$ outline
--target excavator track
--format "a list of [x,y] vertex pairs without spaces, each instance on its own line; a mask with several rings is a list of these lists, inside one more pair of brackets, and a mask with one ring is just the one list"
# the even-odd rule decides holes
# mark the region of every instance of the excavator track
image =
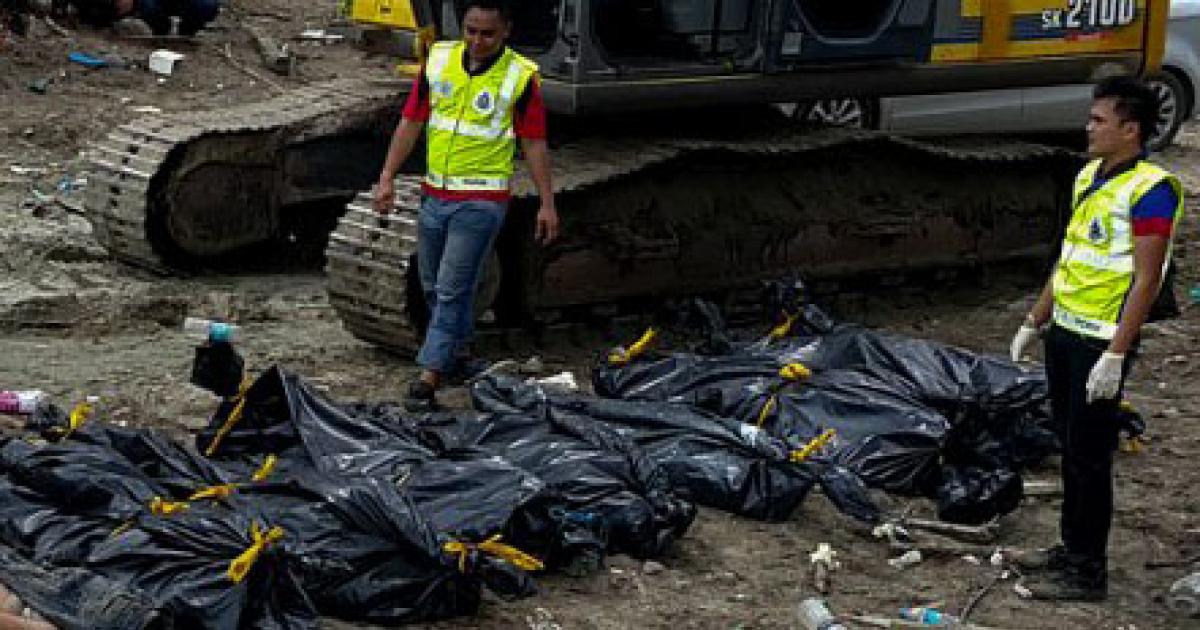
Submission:
[[[178,246],[152,222],[157,213],[173,211],[160,207],[179,186],[179,162],[187,152],[207,153],[207,163],[227,163],[236,168],[240,150],[233,149],[222,155],[221,141],[240,135],[249,135],[268,153],[307,137],[318,137],[337,128],[345,112],[360,109],[377,112],[386,99],[395,100],[402,88],[391,82],[374,83],[360,79],[341,79],[300,88],[264,101],[211,111],[148,115],[120,126],[90,147],[86,154],[89,184],[85,207],[97,239],[117,260],[162,273],[177,273]],[[210,257],[218,254],[222,244],[217,243]],[[271,202],[279,198],[278,192],[270,191]]]
[[[965,229],[987,230],[989,221],[1024,203],[1032,222],[1043,210],[1051,225],[1079,158],[1072,151],[1012,140],[982,138],[927,142],[853,130],[831,129],[795,134],[723,139],[636,139],[592,138],[554,149],[554,182],[564,223],[563,254],[539,257],[519,268],[540,268],[516,284],[526,291],[520,319],[506,318],[480,331],[480,337],[508,336],[529,321],[557,321],[559,326],[572,326],[571,314],[590,314],[575,324],[593,326],[596,314],[623,313],[630,298],[644,297],[643,301],[746,288],[759,280],[797,270],[812,278],[873,272],[868,259],[863,269],[831,261],[788,267],[788,254],[777,269],[742,255],[725,263],[747,267],[706,286],[686,277],[649,279],[643,277],[676,264],[686,266],[683,237],[668,230],[642,229],[652,221],[640,216],[670,202],[669,193],[655,200],[656,190],[670,191],[670,177],[677,172],[697,168],[703,182],[705,169],[746,169],[745,163],[787,163],[816,155],[832,159],[878,153],[899,155],[902,161],[940,165],[943,172],[972,173],[1007,190],[976,193],[961,191],[969,183],[948,181],[945,186],[980,197],[975,202],[989,216],[974,220],[953,208],[923,224],[922,217],[880,216],[847,227],[853,238],[896,239],[911,231],[937,231],[932,223],[981,223]],[[408,274],[416,249],[416,212],[419,204],[417,179],[404,177],[395,215],[384,222],[377,219],[365,194],[350,205],[327,249],[330,300],[350,333],[363,340],[401,354],[413,354],[421,339],[410,318],[416,300]],[[1021,241],[1006,244],[1007,252],[990,251],[986,243],[965,259],[921,254],[918,241],[912,265],[902,261],[878,270],[885,274],[906,268],[979,264],[1046,254],[1046,221]],[[578,199],[593,200],[580,215],[607,205],[629,207],[622,227],[635,226],[624,232],[571,215]],[[604,252],[602,261],[568,253],[583,247],[579,240],[615,231],[621,232]],[[510,217],[514,209],[536,207],[536,192],[526,172],[517,173]],[[538,249],[518,226],[517,246],[504,251],[504,236],[500,240],[501,259],[509,261],[523,250]],[[615,289],[602,278],[612,268],[625,266],[625,285]],[[853,188],[855,182],[848,179],[831,185]],[[773,225],[793,227],[797,222],[786,219]],[[704,165],[693,164],[698,156],[708,156]],[[636,199],[636,190],[652,199]],[[572,229],[588,233],[580,238]],[[1028,178],[1028,191],[1020,184]],[[1009,230],[1020,234],[1021,225]]]

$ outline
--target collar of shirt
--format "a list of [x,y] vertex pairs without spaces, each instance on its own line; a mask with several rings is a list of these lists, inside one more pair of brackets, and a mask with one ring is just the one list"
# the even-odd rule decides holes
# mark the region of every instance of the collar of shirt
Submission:
[[1125,172],[1135,167],[1141,161],[1149,157],[1147,151],[1142,151],[1135,158],[1117,164],[1106,172],[1103,171],[1103,163],[1095,175],[1093,181],[1093,186],[1101,185],[1120,174]]
[[474,70],[471,69],[469,53],[468,49],[464,48],[461,62],[463,68],[469,76],[478,76],[488,72],[499,59],[505,51],[505,47],[503,45],[496,53],[483,60]]

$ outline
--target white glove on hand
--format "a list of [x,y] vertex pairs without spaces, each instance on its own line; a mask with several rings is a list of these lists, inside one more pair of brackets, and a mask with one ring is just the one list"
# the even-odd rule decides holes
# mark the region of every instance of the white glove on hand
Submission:
[[1095,401],[1115,398],[1121,383],[1122,370],[1125,354],[1104,352],[1094,365],[1088,377],[1086,384],[1086,401],[1090,404]]
[[1027,322],[1019,328],[1011,343],[1010,350],[1010,359],[1015,363],[1019,361],[1021,357],[1032,343],[1036,340],[1039,334],[1038,328]]

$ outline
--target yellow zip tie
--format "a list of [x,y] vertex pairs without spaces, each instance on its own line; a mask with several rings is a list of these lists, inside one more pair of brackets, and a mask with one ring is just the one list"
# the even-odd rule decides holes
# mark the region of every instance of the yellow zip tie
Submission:
[[648,346],[653,343],[657,336],[657,330],[652,327],[647,329],[643,335],[627,349],[619,348],[610,353],[608,360],[611,365],[617,366],[621,366],[625,365],[645,352]]
[[267,479],[273,472],[278,462],[278,457],[273,454],[268,454],[263,463],[257,471],[253,473],[252,478],[253,482],[261,482]]
[[780,377],[789,381],[806,380],[812,376],[811,370],[801,363],[790,363],[782,367],[779,372]]
[[1119,403],[1119,410],[1130,413],[1137,413],[1136,409],[1131,402],[1123,398]]
[[69,426],[61,438],[64,440],[71,436],[77,429],[84,425],[94,412],[94,408],[92,404],[86,401],[81,401],[72,409],[69,415]]
[[501,534],[497,534],[482,543],[475,543],[460,541],[451,541],[444,543],[443,548],[445,552],[458,555],[458,567],[461,572],[466,572],[466,562],[471,550],[476,549],[483,553],[502,559],[519,568],[526,571],[538,571],[544,568],[543,563],[536,558],[512,546],[500,542]]
[[233,484],[223,484],[202,489],[195,492],[189,496],[188,501],[194,501],[204,499],[220,499],[227,498],[236,491],[237,487]]
[[114,538],[124,533],[133,527],[134,523],[132,519],[123,523],[112,531],[109,538]]
[[223,439],[234,427],[240,421],[246,401],[245,397],[251,383],[249,376],[243,380],[239,388],[239,391],[236,397],[237,404],[236,405],[220,428],[205,452],[205,457],[212,457],[215,453]]
[[780,339],[787,335],[794,324],[799,314],[789,314],[785,312],[786,317],[784,321],[776,326],[770,331],[769,336],[772,339]]
[[250,534],[253,541],[251,545],[236,558],[231,561],[226,572],[227,577],[234,583],[239,583],[243,581],[259,557],[269,545],[281,540],[286,532],[279,526],[273,527],[264,534],[260,529],[257,522],[251,524]]
[[167,516],[189,509],[190,505],[186,502],[167,501],[157,496],[151,500],[149,507],[151,513],[161,516]]
[[825,447],[836,435],[835,429],[828,429],[799,449],[794,451],[790,455],[790,460],[795,463],[803,462],[812,455]]
[[774,409],[777,403],[776,396],[772,394],[764,404],[757,417],[756,425],[761,429],[764,425],[767,418]]

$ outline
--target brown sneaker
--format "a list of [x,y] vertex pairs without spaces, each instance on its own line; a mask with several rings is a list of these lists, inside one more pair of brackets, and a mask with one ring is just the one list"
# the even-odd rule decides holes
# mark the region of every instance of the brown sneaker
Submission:
[[1043,573],[1023,581],[1024,586],[1029,590],[1031,598],[1049,601],[1077,601],[1092,602],[1103,601],[1107,596],[1107,581],[1105,572],[1087,572],[1074,568],[1069,568]]
[[1010,561],[1019,569],[1023,571],[1054,571],[1066,569],[1069,563],[1068,553],[1064,545],[1060,543],[1045,549],[1021,550],[1013,550],[1006,554]]

